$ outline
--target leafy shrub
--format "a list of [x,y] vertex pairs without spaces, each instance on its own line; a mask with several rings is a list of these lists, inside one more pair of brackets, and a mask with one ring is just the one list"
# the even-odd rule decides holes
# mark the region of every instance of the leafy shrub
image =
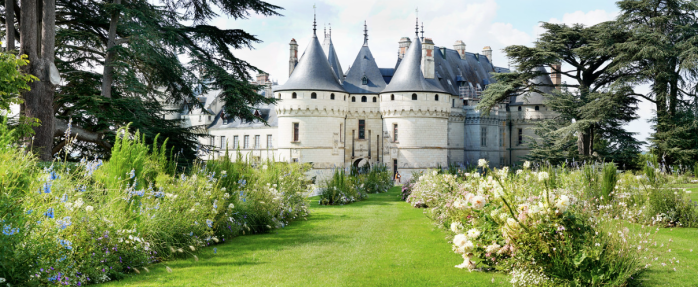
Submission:
[[[147,146],[143,138],[124,129],[119,134],[110,162],[83,159],[79,164],[54,163],[47,166],[37,164],[35,158],[21,148],[5,145],[0,146],[0,183],[0,225],[3,229],[0,239],[0,276],[13,285],[81,285],[119,279],[127,273],[147,271],[147,264],[175,257],[194,256],[201,247],[222,242],[236,235],[263,232],[283,227],[292,221],[306,217],[308,213],[305,197],[309,189],[309,182],[304,175],[309,166],[271,162],[256,166],[246,163],[232,163],[225,159],[195,164],[188,172],[176,173],[167,156],[165,146]],[[0,129],[0,143],[9,135],[3,125]],[[235,180],[230,180],[227,174],[232,174]]]
[[320,195],[319,204],[324,205],[331,205],[346,204],[361,200],[367,197],[367,194],[363,192],[363,189],[357,188],[356,182],[356,178],[346,174],[343,169],[338,168],[334,170],[332,177],[326,180],[321,188]]
[[375,165],[366,167],[358,170],[353,176],[357,178],[358,186],[366,193],[378,193],[387,192],[393,185],[393,181],[390,172],[385,165],[381,164],[377,164]]

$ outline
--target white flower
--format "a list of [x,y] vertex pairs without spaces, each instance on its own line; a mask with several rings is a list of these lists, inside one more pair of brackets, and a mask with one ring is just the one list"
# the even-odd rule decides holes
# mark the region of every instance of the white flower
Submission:
[[225,191],[228,189],[226,187],[222,187],[221,190],[221,191]]
[[564,213],[568,208],[570,204],[570,200],[568,196],[562,194],[556,202],[555,207],[556,208],[562,213]]
[[457,268],[463,269],[466,268],[469,270],[471,270],[475,269],[476,265],[476,264],[469,259],[465,259],[463,263],[455,266]]
[[478,195],[473,197],[470,202],[471,203],[473,208],[476,209],[482,209],[484,206],[486,202],[485,198],[481,196]]
[[228,208],[231,209],[235,208],[234,207],[234,204],[232,203],[230,204],[229,204]]
[[523,164],[524,169],[529,169],[531,165],[532,164],[528,161],[525,161]]
[[523,173],[523,170],[520,169],[516,171],[516,175],[519,175]]
[[224,171],[220,171],[222,172],[220,173],[224,175],[228,173],[227,172],[226,170],[222,170]]
[[495,242],[493,242],[493,244],[486,247],[486,252],[489,253],[496,253],[502,247]]
[[518,227],[518,223],[515,219],[511,218],[507,218],[506,224],[509,228],[513,229],[517,227]]
[[542,181],[541,182],[549,179],[549,174],[547,172],[543,171],[538,173],[538,181]]
[[450,228],[452,232],[456,233],[460,231],[463,227],[463,225],[459,222],[452,222]]
[[474,178],[480,178],[480,174],[479,173],[476,173],[472,174]]
[[88,213],[93,211],[94,208],[91,206],[86,206],[85,209],[87,213],[88,211]]
[[475,239],[480,236],[480,231],[475,228],[468,230],[467,235],[470,238]]
[[465,246],[466,243],[469,242],[465,234],[459,234],[454,237],[453,242],[454,245],[460,248],[461,247]]
[[461,199],[457,199],[453,204],[453,207],[458,209],[462,209],[466,207],[466,205]]
[[84,203],[83,199],[81,198],[80,198],[77,200],[76,201],[74,205],[75,208],[81,208],[81,207]]
[[478,162],[478,167],[484,167],[482,168],[488,167],[488,162],[484,159],[479,159]]

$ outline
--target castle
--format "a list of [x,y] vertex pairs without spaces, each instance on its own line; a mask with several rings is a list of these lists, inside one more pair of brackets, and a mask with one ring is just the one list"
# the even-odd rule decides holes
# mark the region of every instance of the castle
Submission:
[[[367,29],[364,25],[364,41],[353,63],[346,72],[342,70],[330,34],[326,33],[323,44],[318,40],[314,23],[313,35],[302,56],[298,57],[299,46],[293,38],[290,43],[289,78],[282,86],[271,83],[267,74],[257,75],[257,83],[265,87],[260,93],[278,100],[277,104],[256,106],[254,112],[262,121],[245,122],[225,119],[221,112],[223,103],[215,90],[199,97],[204,109],[187,110],[174,116],[183,119],[186,125],[205,125],[210,136],[201,139],[201,144],[215,147],[212,154],[204,154],[202,158],[222,156],[226,148],[240,151],[244,157],[263,160],[269,158],[280,161],[312,163],[314,173],[321,174],[337,167],[361,166],[381,163],[409,178],[411,172],[451,165],[472,165],[482,158],[488,160],[493,167],[516,164],[529,152],[525,140],[534,136],[535,121],[554,116],[543,104],[543,95],[536,93],[514,97],[494,108],[489,115],[480,114],[476,107],[484,89],[494,81],[492,73],[510,71],[492,64],[492,50],[486,46],[481,54],[468,52],[464,41],[456,41],[452,48],[436,46],[431,38],[418,37],[418,29],[412,39],[404,37],[399,40],[397,63],[394,68],[379,68],[370,50]],[[560,76],[538,78],[541,83],[559,85]]]

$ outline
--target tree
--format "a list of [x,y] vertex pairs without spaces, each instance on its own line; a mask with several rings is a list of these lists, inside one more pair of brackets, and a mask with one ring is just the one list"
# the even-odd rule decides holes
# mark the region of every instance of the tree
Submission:
[[[627,66],[635,69],[643,81],[650,84],[650,94],[637,96],[655,104],[656,117],[654,121],[655,133],[652,138],[652,151],[668,165],[687,160],[684,155],[696,153],[685,149],[698,149],[695,145],[689,145],[681,139],[686,139],[686,127],[681,125],[688,123],[686,110],[691,109],[696,98],[696,78],[698,70],[698,5],[695,1],[677,0],[625,0],[617,2],[621,12],[618,21],[631,32],[629,39],[618,46],[618,61]],[[679,150],[686,150],[685,154]],[[694,139],[698,134],[693,134]]]
[[250,107],[260,103],[274,103],[274,99],[259,95],[257,91],[260,87],[250,82],[250,72],[259,71],[256,67],[234,56],[231,49],[252,48],[252,44],[261,40],[239,29],[224,30],[206,23],[216,16],[214,7],[236,20],[255,13],[267,16],[276,15],[281,8],[258,0],[178,1],[164,0],[158,3],[144,0],[82,1],[56,0],[56,63],[65,83],[58,87],[52,109],[57,118],[51,144],[46,145],[55,151],[61,147],[68,119],[73,119],[72,136],[79,136],[75,151],[84,155],[107,155],[116,127],[132,122],[131,127],[139,130],[151,140],[157,132],[170,138],[169,143],[186,158],[193,159],[202,127],[183,129],[178,121],[162,119],[168,111],[164,104],[201,105],[195,96],[216,88],[222,90],[221,96],[226,104],[224,108],[227,116],[250,120],[255,119]]
[[[505,48],[506,55],[514,62],[517,72],[495,74],[496,82],[488,86],[479,105],[479,109],[487,112],[497,104],[512,96],[525,96],[531,92],[545,94],[544,87],[555,87],[561,90],[547,95],[545,105],[559,115],[552,122],[544,124],[556,142],[544,144],[548,148],[566,146],[571,137],[577,137],[577,149],[580,158],[592,157],[595,151],[594,144],[600,136],[616,135],[614,139],[632,139],[631,135],[622,129],[622,125],[636,118],[635,112],[637,100],[631,85],[636,79],[634,72],[631,68],[621,68],[615,57],[615,46],[627,39],[628,33],[621,29],[613,22],[607,22],[588,27],[578,24],[570,26],[564,24],[542,23],[545,31],[533,47],[519,46],[510,46]],[[566,76],[574,81],[570,83],[563,83],[558,86],[543,83],[536,78],[547,77],[557,73]],[[635,141],[632,145],[639,147],[639,143]],[[542,68],[548,66],[550,70]]]

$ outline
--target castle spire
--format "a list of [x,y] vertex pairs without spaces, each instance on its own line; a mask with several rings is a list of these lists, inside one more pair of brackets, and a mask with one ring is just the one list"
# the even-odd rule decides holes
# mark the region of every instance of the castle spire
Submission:
[[367,30],[367,24],[365,20],[364,27],[364,46],[367,46],[368,37]]
[[421,39],[423,42],[424,38],[424,28],[423,23],[422,21],[421,30],[421,35],[422,33]]
[[313,6],[314,14],[313,29],[313,33],[315,37],[316,35],[316,8],[315,4]]
[[416,13],[416,19],[415,32],[415,36],[418,37],[419,35],[419,28],[418,13],[418,9],[417,7],[415,11]]
[[332,33],[331,28],[331,23],[328,23],[329,29],[329,36],[331,39],[331,31]]

